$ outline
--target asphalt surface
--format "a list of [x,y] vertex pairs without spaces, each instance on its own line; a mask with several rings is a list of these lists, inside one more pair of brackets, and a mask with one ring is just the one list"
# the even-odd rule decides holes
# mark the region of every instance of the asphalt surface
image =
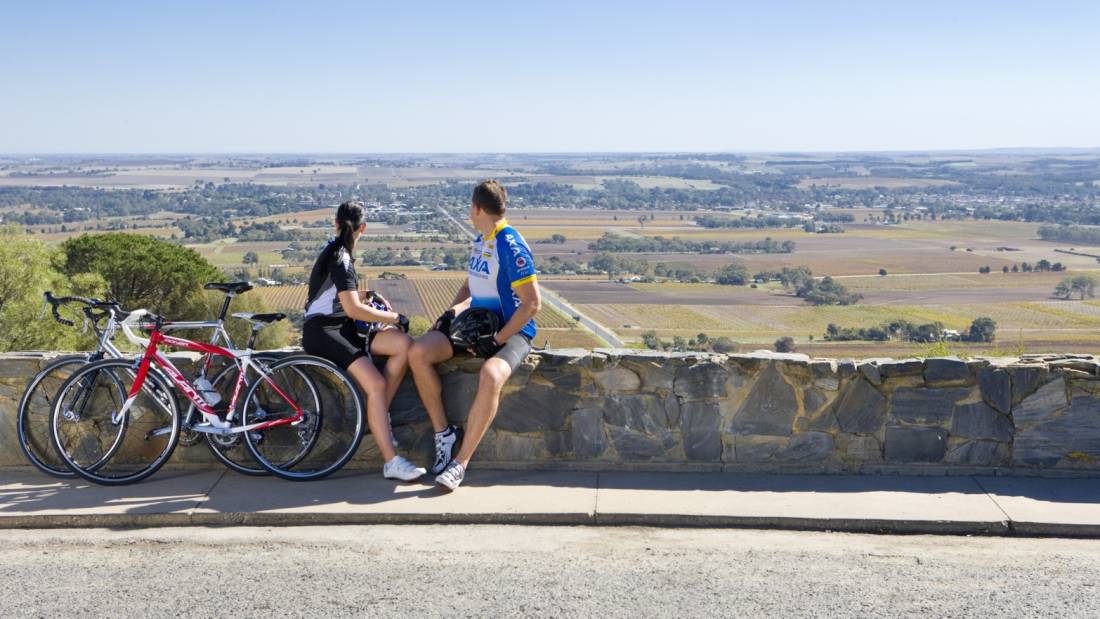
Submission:
[[0,599],[0,616],[472,616],[637,616],[930,617],[1094,617],[1100,614],[1100,541],[1082,540],[898,536],[739,530],[492,526],[335,526],[279,528],[189,528],[126,530],[12,530],[0,535],[0,580],[6,587]]

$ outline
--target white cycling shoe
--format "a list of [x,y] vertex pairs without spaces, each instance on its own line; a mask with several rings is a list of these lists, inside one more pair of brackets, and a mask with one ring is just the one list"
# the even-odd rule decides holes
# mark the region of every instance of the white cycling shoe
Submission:
[[426,474],[427,470],[421,467],[417,467],[403,456],[397,455],[391,460],[385,463],[383,470],[384,477],[388,479],[395,479],[403,481],[412,481],[417,479]]

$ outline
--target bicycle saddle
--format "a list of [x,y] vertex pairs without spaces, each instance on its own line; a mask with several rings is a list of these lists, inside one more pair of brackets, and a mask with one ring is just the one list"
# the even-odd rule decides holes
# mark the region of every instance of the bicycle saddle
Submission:
[[280,321],[286,318],[286,314],[282,313],[257,313],[240,312],[232,314],[233,317],[255,323],[264,323],[266,324]]
[[250,282],[240,282],[222,283],[212,282],[204,284],[204,289],[209,290],[218,290],[228,294],[239,294],[251,290],[253,287]]

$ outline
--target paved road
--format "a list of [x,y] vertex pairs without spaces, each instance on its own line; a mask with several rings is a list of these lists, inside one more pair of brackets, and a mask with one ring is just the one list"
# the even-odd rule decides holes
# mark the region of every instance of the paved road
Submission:
[[410,526],[103,530],[6,531],[0,538],[0,581],[7,585],[0,599],[0,616],[397,616],[747,616],[776,615],[785,617],[898,616],[1096,617],[1100,612],[1100,545],[1099,541],[913,536],[906,537],[740,530],[461,526]]

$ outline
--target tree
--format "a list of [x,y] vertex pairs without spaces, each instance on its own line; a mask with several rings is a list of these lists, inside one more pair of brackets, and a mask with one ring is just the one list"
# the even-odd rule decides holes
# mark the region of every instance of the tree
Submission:
[[248,265],[254,265],[259,263],[259,257],[256,252],[252,251],[247,251],[244,255],[242,259],[242,263]]
[[1092,276],[1088,275],[1079,275],[1063,279],[1056,287],[1055,295],[1064,299],[1069,299],[1076,295],[1082,300],[1086,298],[1093,298],[1095,295],[1096,279]]
[[793,289],[797,293],[808,284],[812,283],[813,279],[812,271],[807,267],[801,265],[796,267],[784,267],[778,275],[778,279],[785,289]]
[[197,319],[205,317],[206,309],[201,290],[203,283],[220,280],[220,272],[195,251],[148,236],[128,233],[109,233],[80,236],[69,239],[61,247],[63,254],[59,261],[61,273],[71,276],[81,273],[96,273],[106,281],[107,296],[129,309],[146,308],[174,319]]
[[64,284],[58,273],[51,266],[51,250],[47,244],[33,238],[16,225],[0,226],[0,333],[5,334],[0,340],[0,351],[67,348],[73,350],[79,329],[65,328],[47,315],[39,318],[43,304],[42,292],[50,289],[58,296],[65,294]]
[[616,257],[606,252],[602,252],[595,255],[589,262],[590,268],[598,271],[607,273],[608,279],[612,279],[619,269],[618,261]]
[[738,349],[738,344],[726,336],[721,336],[712,341],[712,347],[715,352],[725,354],[736,352]]
[[993,342],[995,337],[996,323],[992,318],[986,317],[980,317],[973,320],[968,331],[967,341],[976,342]]
[[775,341],[774,346],[776,352],[785,353],[790,353],[795,351],[795,343],[792,337],[788,336],[785,336]]
[[715,276],[716,283],[723,285],[745,285],[749,280],[749,274],[745,265],[738,263],[732,263],[718,270]]

